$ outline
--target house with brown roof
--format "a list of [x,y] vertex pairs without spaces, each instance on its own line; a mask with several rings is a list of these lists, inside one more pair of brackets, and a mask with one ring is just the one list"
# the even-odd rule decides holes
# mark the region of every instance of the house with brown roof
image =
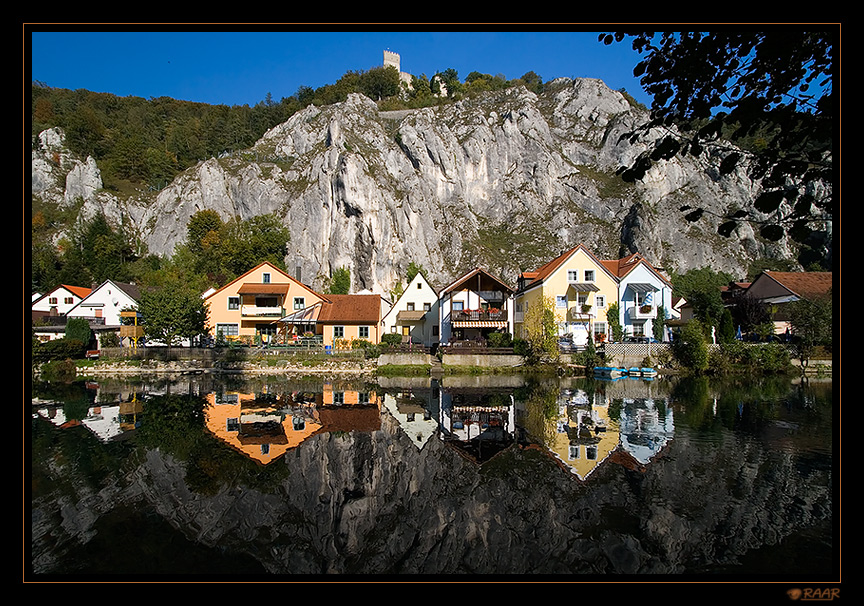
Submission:
[[541,299],[550,299],[554,306],[559,336],[572,335],[574,345],[584,346],[590,337],[600,341],[606,339],[609,332],[608,320],[606,315],[609,305],[617,300],[618,290],[618,277],[599,259],[583,245],[579,244],[543,265],[535,271],[523,273],[519,278],[518,289],[514,296],[515,302],[514,325],[516,338],[525,338],[525,318],[533,306],[540,304]]
[[461,276],[441,291],[439,300],[440,340],[442,344],[465,341],[486,339],[491,332],[504,332],[512,334],[514,313],[512,303],[513,288],[498,278],[481,268],[476,268]]
[[765,270],[758,275],[747,288],[746,292],[769,307],[775,326],[775,333],[784,333],[789,327],[788,314],[784,308],[787,304],[801,300],[815,301],[820,300],[830,300],[833,293],[833,279],[832,272],[781,272]]
[[339,347],[340,343],[348,343],[353,340],[365,340],[376,344],[381,341],[382,331],[382,320],[387,304],[379,294],[353,294],[337,295],[325,294],[322,302],[318,304],[319,311],[316,323],[316,334],[322,336],[325,346]]

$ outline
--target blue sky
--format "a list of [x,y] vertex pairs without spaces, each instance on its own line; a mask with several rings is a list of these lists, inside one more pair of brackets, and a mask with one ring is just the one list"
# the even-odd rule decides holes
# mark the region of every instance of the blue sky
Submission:
[[384,48],[400,54],[402,71],[430,76],[449,68],[455,69],[462,81],[472,70],[513,79],[533,70],[546,82],[560,76],[600,78],[612,89],[624,88],[645,105],[651,103],[631,73],[639,58],[626,41],[607,46],[597,41],[599,31],[503,30],[427,30],[323,29],[315,32],[308,28],[236,31],[195,29],[169,31],[149,30],[119,31],[28,27],[31,39],[32,78],[56,88],[80,89],[146,98],[162,96],[210,104],[253,105],[264,99],[269,92],[275,100],[295,94],[300,86],[317,87],[335,82],[348,71],[364,71],[382,65]]

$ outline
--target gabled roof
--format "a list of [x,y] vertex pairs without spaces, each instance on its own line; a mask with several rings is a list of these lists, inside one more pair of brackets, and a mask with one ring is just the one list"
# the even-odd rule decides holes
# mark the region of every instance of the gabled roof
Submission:
[[631,272],[641,265],[647,267],[650,271],[671,288],[671,283],[639,253],[637,252],[616,260],[603,260],[599,262],[620,281],[624,279]]
[[793,294],[800,298],[809,300],[827,297],[833,286],[832,272],[780,272],[765,270],[751,282],[751,288],[763,277],[772,280]]
[[[233,285],[244,280],[249,275],[265,265],[285,277],[291,283],[296,284],[318,297],[325,298],[308,286],[300,282],[285,272],[269,262],[266,261],[259,264],[221,287],[217,289],[208,291],[201,296],[206,300],[212,297]],[[275,290],[271,287],[270,292],[262,294],[272,294],[276,292],[287,292],[287,284],[282,283],[277,283],[274,285],[272,284],[264,286],[274,286],[278,287],[281,284],[285,286],[284,290]],[[245,285],[241,288],[246,288],[250,285]]]
[[353,294],[343,295],[333,295],[327,294],[325,303],[321,307],[317,322],[333,324],[341,323],[352,324],[378,324],[381,317],[381,296],[376,294],[368,295]]
[[56,287],[36,300],[32,302],[34,304],[52,295],[55,295],[60,290],[65,290],[82,299],[84,298],[92,292],[91,288],[61,284]]
[[398,312],[399,302],[404,298],[409,296],[409,293],[413,291],[409,287],[418,279],[426,284],[426,285],[437,298],[440,297],[438,293],[425,277],[422,272],[418,272],[407,286],[404,291],[396,300],[384,316],[385,319],[391,315],[395,310],[398,315],[405,312]]
[[581,250],[593,260],[599,268],[609,274],[613,279],[618,280],[617,276],[600,260],[589,250],[583,244],[579,244],[548,262],[533,272],[525,272],[522,274],[523,278],[531,279],[522,290],[524,291],[539,285],[563,265],[572,255]]
[[[514,292],[514,289],[498,278],[492,275],[484,269],[478,267],[463,275],[441,291],[442,295],[456,290],[462,286],[466,286],[473,287],[473,284],[469,284],[469,280],[473,278],[479,279],[481,283],[485,280],[487,282],[492,281],[494,285],[509,293]],[[480,289],[484,291],[489,289]]]
[[140,290],[137,284],[117,282],[108,279],[97,287],[91,290],[84,299],[93,295],[94,295],[104,287],[109,284],[114,286],[128,296],[132,300],[137,302],[140,298]]

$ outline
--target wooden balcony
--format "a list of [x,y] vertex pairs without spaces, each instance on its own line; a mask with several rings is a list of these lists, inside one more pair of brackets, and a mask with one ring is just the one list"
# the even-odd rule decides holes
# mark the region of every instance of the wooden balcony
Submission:
[[490,322],[506,323],[508,320],[508,314],[506,309],[494,310],[471,310],[455,311],[451,313],[451,322],[455,323]]

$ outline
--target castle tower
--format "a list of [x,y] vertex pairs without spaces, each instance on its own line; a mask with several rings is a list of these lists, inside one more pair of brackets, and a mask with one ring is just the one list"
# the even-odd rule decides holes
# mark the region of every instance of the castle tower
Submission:
[[385,67],[392,66],[396,68],[396,70],[401,72],[400,67],[400,54],[387,50],[383,50],[383,66]]

